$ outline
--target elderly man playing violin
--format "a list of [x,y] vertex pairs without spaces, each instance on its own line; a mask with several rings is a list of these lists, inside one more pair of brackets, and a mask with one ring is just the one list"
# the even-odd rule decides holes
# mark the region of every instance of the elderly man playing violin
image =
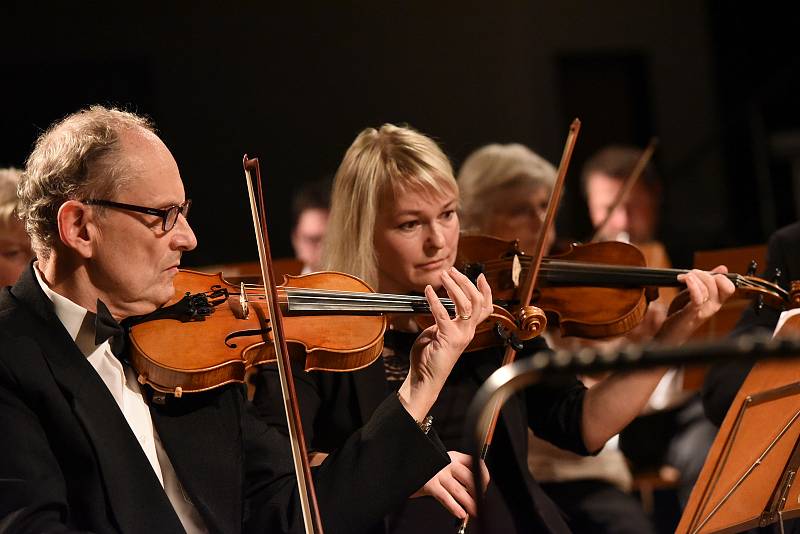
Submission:
[[[30,235],[37,258],[16,283],[0,295],[0,530],[14,532],[290,532],[302,530],[298,492],[285,433],[253,416],[240,386],[230,385],[156,404],[151,391],[137,382],[135,370],[117,356],[123,343],[116,321],[154,311],[174,296],[173,282],[182,254],[198,244],[186,218],[190,207],[175,160],[147,120],[130,113],[96,106],[69,116],[41,135],[29,157],[20,188],[20,214]],[[430,288],[425,291],[437,323],[414,344],[412,369],[397,395],[388,398],[343,448],[314,471],[321,517],[327,532],[359,532],[396,507],[450,461],[436,435],[417,423],[426,417],[453,365],[474,334],[475,326],[491,312],[491,293],[484,279],[475,287],[465,277],[451,272],[440,277],[460,316],[452,320]]]

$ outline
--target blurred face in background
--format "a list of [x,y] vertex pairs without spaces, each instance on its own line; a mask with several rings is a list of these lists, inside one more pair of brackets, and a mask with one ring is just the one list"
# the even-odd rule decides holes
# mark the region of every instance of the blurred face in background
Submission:
[[[491,207],[484,219],[485,226],[479,230],[486,234],[507,240],[519,239],[521,251],[529,254],[533,253],[543,224],[551,191],[546,185],[514,185],[498,189],[487,200],[486,205]],[[555,239],[555,233],[552,229],[548,234],[545,246],[545,254],[549,251]]]
[[322,253],[322,246],[328,220],[329,210],[317,208],[310,208],[303,211],[300,215],[296,226],[291,237],[292,244],[296,257],[303,262],[305,268],[310,272],[314,272],[320,269]]
[[[600,235],[600,240],[614,240],[629,241],[635,243],[644,243],[654,239],[657,220],[658,203],[657,194],[651,191],[645,184],[638,182],[631,191],[626,201],[615,209]],[[595,172],[588,176],[586,186],[587,202],[590,218],[595,228],[602,222],[615,199],[623,184],[623,180],[600,172]]]
[[12,219],[5,225],[0,224],[0,287],[8,285],[13,285],[31,260],[33,256],[28,235],[25,231],[23,224],[19,221]]

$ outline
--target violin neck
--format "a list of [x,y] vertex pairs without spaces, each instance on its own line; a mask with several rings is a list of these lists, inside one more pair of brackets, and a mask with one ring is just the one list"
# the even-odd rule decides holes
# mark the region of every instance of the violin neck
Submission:
[[[540,276],[543,281],[550,285],[584,285],[594,287],[636,287],[647,286],[670,287],[681,287],[685,285],[677,279],[678,275],[687,273],[687,270],[640,267],[636,267],[621,265],[609,265],[586,263],[571,261],[545,260],[542,265]],[[738,285],[738,275],[732,274],[725,275],[736,285]]]

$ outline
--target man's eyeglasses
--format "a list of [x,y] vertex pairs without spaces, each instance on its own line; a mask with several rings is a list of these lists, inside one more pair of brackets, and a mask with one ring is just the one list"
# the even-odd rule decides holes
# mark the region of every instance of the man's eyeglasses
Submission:
[[170,206],[163,209],[146,207],[106,200],[91,199],[81,201],[86,204],[103,206],[137,212],[157,216],[162,218],[162,227],[164,232],[168,232],[174,227],[177,222],[179,215],[183,215],[184,218],[188,218],[188,214],[192,203],[191,199],[185,200],[182,204]]

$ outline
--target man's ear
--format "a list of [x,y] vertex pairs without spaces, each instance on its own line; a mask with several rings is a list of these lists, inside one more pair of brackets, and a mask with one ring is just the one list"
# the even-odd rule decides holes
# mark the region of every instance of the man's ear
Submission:
[[65,246],[73,250],[83,258],[90,258],[93,254],[93,241],[96,236],[93,213],[89,207],[77,200],[68,200],[58,209],[57,221],[60,240]]

